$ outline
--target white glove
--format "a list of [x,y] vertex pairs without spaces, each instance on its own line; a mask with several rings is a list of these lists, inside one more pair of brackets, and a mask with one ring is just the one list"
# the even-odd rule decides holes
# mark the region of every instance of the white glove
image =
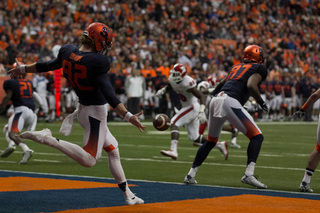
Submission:
[[160,97],[164,95],[166,91],[166,87],[164,87],[160,89],[156,92],[155,96],[157,97]]
[[305,113],[305,112],[300,109],[301,110],[297,111],[293,114],[293,118],[299,118],[300,119],[304,117]]
[[200,105],[200,108],[198,118],[201,124],[205,123],[206,121],[207,123],[207,119],[204,110],[205,112],[205,107],[206,109],[205,105]]

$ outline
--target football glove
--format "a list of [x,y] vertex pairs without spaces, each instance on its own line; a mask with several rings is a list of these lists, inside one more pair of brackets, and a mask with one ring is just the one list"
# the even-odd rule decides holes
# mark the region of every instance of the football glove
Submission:
[[261,108],[268,113],[269,113],[269,111],[268,107],[265,102],[261,99],[258,101],[257,101]]
[[164,95],[166,92],[166,87],[164,87],[160,89],[156,92],[155,96],[157,97],[160,97]]
[[205,112],[205,105],[200,105],[200,108],[198,118],[201,124],[205,123],[206,121],[207,123],[207,119],[204,110]]
[[293,114],[293,118],[299,118],[300,119],[304,117],[305,113],[306,112],[300,109],[301,110],[297,111]]

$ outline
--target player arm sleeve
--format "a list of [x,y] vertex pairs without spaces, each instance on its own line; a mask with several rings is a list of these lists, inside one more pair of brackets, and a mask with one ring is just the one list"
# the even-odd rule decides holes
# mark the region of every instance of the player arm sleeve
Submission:
[[37,72],[41,73],[42,72],[46,72],[48,71],[60,69],[62,66],[62,62],[58,59],[60,58],[56,58],[49,61],[45,62],[40,62],[36,63],[36,68]]
[[108,103],[114,108],[116,108],[118,104],[120,104],[121,103],[117,97],[116,98],[115,93],[111,84],[109,80],[108,79],[108,75],[107,73],[103,73],[99,75],[96,75],[96,77],[95,81],[96,81],[98,86]]

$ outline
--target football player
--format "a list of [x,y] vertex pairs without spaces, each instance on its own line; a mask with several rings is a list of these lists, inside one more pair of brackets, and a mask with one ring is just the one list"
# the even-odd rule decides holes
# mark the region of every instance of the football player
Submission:
[[83,148],[77,145],[54,137],[49,129],[45,129],[41,131],[27,131],[20,135],[22,138],[26,138],[49,146],[59,150],[83,166],[88,167],[94,166],[100,158],[103,150],[107,151],[109,168],[119,187],[122,191],[126,200],[126,204],[131,205],[144,203],[144,201],[132,193],[128,186],[122,166],[121,166],[118,142],[109,130],[107,126],[107,103],[111,105],[115,111],[129,122],[138,128],[142,133],[146,127],[141,124],[138,118],[144,111],[132,115],[116,97],[113,89],[108,79],[108,72],[110,68],[110,61],[106,56],[112,45],[113,34],[107,25],[96,22],[89,25],[83,32],[80,38],[81,45],[80,47],[70,44],[63,45],[59,50],[57,58],[47,62],[40,62],[29,65],[22,65],[8,71],[13,76],[20,76],[25,73],[32,73],[45,72],[62,68],[64,76],[75,91],[79,99],[79,103],[76,110],[71,114],[66,117],[61,127],[60,132],[66,135],[71,133],[74,118],[77,117],[80,124],[84,129]]
[[[199,134],[199,127],[200,123],[205,123],[207,120],[205,113],[205,97],[197,88],[195,80],[191,77],[187,75],[187,71],[185,66],[181,64],[175,64],[169,73],[169,84],[157,91],[156,96],[160,97],[171,90],[173,90],[179,95],[182,107],[171,119],[171,143],[170,150],[162,150],[160,151],[162,155],[170,157],[174,160],[178,158],[178,152],[177,152],[179,136],[179,128],[184,126],[187,131],[189,139],[195,143],[200,143],[202,144],[205,140],[204,136]],[[228,151],[227,142],[226,141],[222,142],[219,142],[217,146],[227,160],[228,156]],[[199,105],[198,99],[201,103]]]
[[210,103],[209,112],[209,124],[207,141],[199,148],[190,170],[183,181],[188,184],[196,184],[195,176],[199,168],[215,145],[219,139],[223,125],[226,120],[230,121],[235,127],[250,139],[250,140],[247,150],[247,165],[244,176],[241,179],[242,182],[259,188],[267,188],[267,186],[255,178],[254,171],[256,163],[261,147],[263,140],[262,132],[255,123],[253,118],[251,116],[243,107],[250,95],[251,95],[264,110],[268,112],[268,108],[266,104],[260,96],[258,85],[265,79],[268,74],[267,68],[263,64],[263,56],[262,49],[256,45],[248,45],[243,52],[243,63],[237,64],[231,67],[227,75],[220,83],[212,93],[217,97],[213,97]]
[[[198,84],[197,86],[198,90],[202,92],[206,97],[206,108],[208,108],[210,102],[212,98],[212,97],[210,94],[214,89],[219,82],[217,78],[213,75],[210,75],[207,81],[203,81]],[[231,141],[231,147],[234,148],[241,148],[241,147],[238,143],[237,145],[237,140],[238,130],[235,128],[234,128],[232,124],[226,124],[228,125],[224,125],[222,130],[226,131],[231,132],[232,136]],[[207,126],[207,122],[200,124],[199,133],[202,136]]]
[[[8,147],[1,153],[0,157],[5,158],[15,151],[17,144],[23,151],[23,157],[19,164],[26,164],[28,160],[32,157],[34,151],[29,148],[20,137],[20,134],[23,128],[27,130],[35,130],[37,122],[37,116],[35,112],[35,104],[33,98],[36,98],[41,105],[42,103],[41,98],[37,93],[33,91],[33,85],[31,81],[25,78],[25,74],[22,79],[16,79],[16,78],[5,80],[3,84],[3,88],[6,93],[0,105],[0,114],[4,111],[10,100],[11,100],[14,107],[14,113],[9,117],[8,124],[4,126],[4,131],[5,137],[8,143]],[[15,63],[13,66],[14,67],[18,66]]]
[[[313,191],[310,186],[312,176],[320,161],[320,118],[318,122],[317,133],[317,142],[315,148],[311,153],[308,159],[307,165],[304,176],[299,188],[302,192],[313,192]],[[302,118],[304,117],[305,111],[307,111],[316,101],[320,99],[320,89],[317,90],[317,91],[312,94],[311,95],[303,105],[300,110],[296,112],[293,114],[293,118],[297,117],[301,119]]]

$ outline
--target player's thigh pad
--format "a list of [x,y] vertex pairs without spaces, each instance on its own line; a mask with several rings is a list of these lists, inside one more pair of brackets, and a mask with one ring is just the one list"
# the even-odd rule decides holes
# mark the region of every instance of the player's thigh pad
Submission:
[[83,148],[98,160],[101,156],[102,148],[110,146],[117,148],[119,143],[115,140],[113,136],[111,138],[107,125],[107,105],[92,106],[86,106],[80,105],[79,109],[78,120],[80,124],[85,130],[83,141]]
[[226,117],[232,124],[235,127],[249,138],[251,138],[259,134],[261,134],[261,131],[254,121],[254,120],[250,114],[246,111],[236,99],[229,97],[227,97],[227,101],[225,101],[224,108],[226,112],[227,116]]
[[177,114],[171,119],[171,124],[173,124],[179,127],[186,125],[190,123],[195,119],[198,117],[200,105],[197,103],[190,106],[181,108]]

